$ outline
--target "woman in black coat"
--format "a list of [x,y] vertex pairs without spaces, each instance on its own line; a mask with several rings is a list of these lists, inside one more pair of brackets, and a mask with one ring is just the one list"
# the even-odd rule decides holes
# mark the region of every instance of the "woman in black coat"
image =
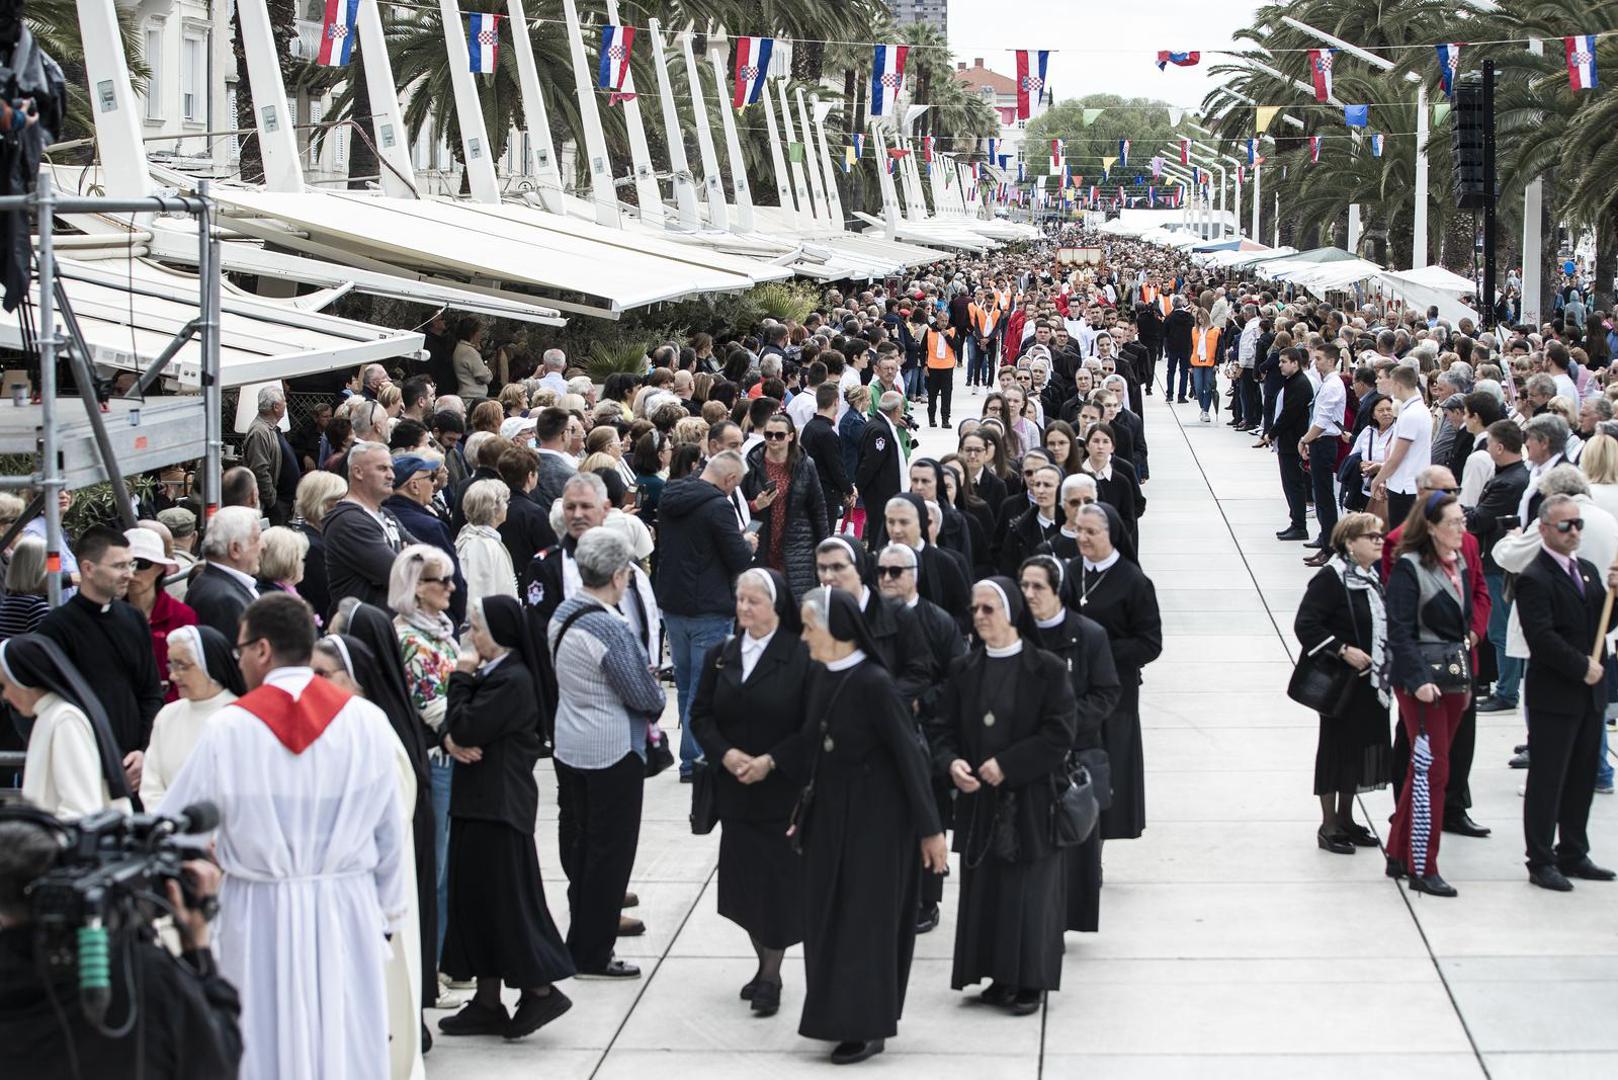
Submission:
[[753,762],[799,732],[803,725],[804,690],[810,664],[807,647],[801,642],[797,608],[784,577],[779,572],[754,567],[742,573],[735,585],[738,632],[714,648],[706,657],[690,708],[690,723],[714,777],[722,832],[718,865],[718,913],[748,931],[759,966],[740,994],[760,1016],[773,1015],[779,1008],[783,951],[803,939],[802,863],[786,837],[798,791],[784,775],[758,772]]
[[806,1038],[837,1041],[833,1063],[855,1063],[880,1052],[902,1013],[913,949],[920,872],[943,873],[949,852],[936,814],[927,758],[908,707],[875,654],[875,644],[853,596],[838,588],[817,588],[806,595],[801,611],[813,664],[805,697],[805,725],[797,737],[762,759],[767,769],[776,766],[806,788],[794,817],[793,836],[804,857],[804,915],[805,1003],[799,1031]]
[[[1105,630],[1093,620],[1066,607],[1061,600],[1062,564],[1051,556],[1035,556],[1022,565],[1018,581],[1027,607],[1023,639],[1054,655],[1064,663],[1078,708],[1073,749],[1076,754],[1105,757],[1103,728],[1121,698],[1121,688]],[[1102,848],[1099,828],[1082,844],[1067,848],[1063,853],[1067,886],[1066,929],[1077,932],[1098,931]],[[1111,791],[1097,792],[1102,808],[1110,805]]]
[[944,470],[937,460],[929,458],[913,458],[910,463],[910,493],[924,500],[938,503],[941,509],[942,519],[938,527],[936,544],[941,548],[959,553],[970,568],[975,555],[968,524],[964,514],[953,505],[953,500],[948,497]]
[[1063,478],[1059,467],[1047,463],[1039,466],[1028,476],[1028,488],[1034,502],[1010,521],[1000,547],[999,564],[1002,575],[1014,578],[1025,559],[1037,554],[1048,554],[1061,531],[1065,518],[1057,497]]
[[[795,598],[815,586],[814,547],[829,534],[823,490],[815,464],[799,447],[793,420],[782,411],[768,418],[762,432],[765,441],[747,455],[748,470],[741,487],[753,518],[759,525],[754,565],[782,571]],[[881,508],[868,508],[868,513],[879,513]]]
[[1319,848],[1335,853],[1352,854],[1356,846],[1375,847],[1378,841],[1370,831],[1352,820],[1356,794],[1387,786],[1392,776],[1392,754],[1389,737],[1391,686],[1385,605],[1377,568],[1382,555],[1384,527],[1380,518],[1367,512],[1344,515],[1329,541],[1338,559],[1319,570],[1309,583],[1295,618],[1294,630],[1303,653],[1311,656],[1323,651],[1333,653],[1361,673],[1344,708],[1335,716],[1320,715],[1314,771],[1314,792],[1320,799],[1322,823],[1316,835]]
[[1077,707],[1061,661],[1024,641],[1015,627],[1024,607],[1016,585],[1009,577],[980,580],[972,592],[973,627],[982,645],[954,663],[932,738],[934,768],[948,774],[958,790],[953,848],[961,857],[962,873],[951,984],[957,990],[990,978],[981,999],[1025,1016],[1039,1011],[1045,992],[1060,989],[1066,916],[1063,859],[1050,830],[1057,793],[1066,786],[1065,764],[1074,739]]
[[1112,426],[1103,422],[1092,426],[1085,438],[1086,457],[1083,469],[1096,479],[1098,499],[1116,510],[1133,545],[1138,548],[1138,520],[1144,509],[1144,498],[1133,468],[1115,453],[1115,432]]
[[933,682],[929,649],[918,618],[906,605],[881,595],[872,585],[874,574],[870,554],[861,542],[842,536],[832,536],[816,548],[816,568],[821,584],[846,592],[854,600],[862,615],[871,643],[870,653],[889,674],[906,704],[921,700]]
[[[501,1034],[510,1039],[523,1037],[568,1011],[572,1001],[552,984],[575,974],[571,956],[548,911],[534,839],[538,794],[534,768],[542,751],[536,671],[539,660],[520,604],[510,597],[488,596],[470,605],[471,635],[477,651],[463,653],[450,680],[443,730],[446,749],[457,758],[456,779],[451,798],[451,839],[448,874],[448,924],[440,968],[453,979],[477,978],[476,994],[460,1013],[439,1022],[445,1035]],[[509,1019],[500,999],[501,984],[523,989],[518,1007]]]
[[1122,557],[1111,538],[1116,511],[1106,504],[1094,503],[1081,508],[1076,525],[1081,556],[1070,563],[1062,587],[1063,603],[1100,624],[1107,634],[1121,689],[1119,704],[1103,724],[1103,741],[1108,754],[1113,790],[1112,805],[1101,813],[1100,831],[1103,840],[1139,838],[1145,827],[1144,767],[1139,702],[1142,669],[1160,655],[1162,648],[1161,620],[1153,583],[1136,564]]
[[968,492],[960,460],[947,456],[943,463],[945,491],[950,504],[959,511],[964,520],[972,552],[970,568],[973,579],[992,575],[993,567],[990,538],[994,530],[993,513],[985,502],[974,493]]

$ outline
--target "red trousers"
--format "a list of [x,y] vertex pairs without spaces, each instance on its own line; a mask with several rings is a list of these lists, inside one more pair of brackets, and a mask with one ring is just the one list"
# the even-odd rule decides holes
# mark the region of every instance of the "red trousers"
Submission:
[[[1400,860],[1413,875],[1425,876],[1437,873],[1437,857],[1443,822],[1444,799],[1448,780],[1450,747],[1470,697],[1469,693],[1443,694],[1435,703],[1427,704],[1402,690],[1395,690],[1400,719],[1412,748],[1411,763],[1399,796],[1387,844],[1387,856]],[[1419,765],[1415,749],[1419,732],[1424,722],[1432,762],[1426,767],[1428,793],[1424,810],[1414,803]],[[1422,853],[1419,861],[1414,852]]]

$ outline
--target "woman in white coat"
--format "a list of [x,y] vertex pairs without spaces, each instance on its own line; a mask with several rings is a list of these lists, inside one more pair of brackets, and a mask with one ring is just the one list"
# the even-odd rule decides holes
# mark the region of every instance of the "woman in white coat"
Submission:
[[130,794],[117,744],[101,704],[75,666],[51,639],[28,633],[0,642],[0,692],[20,716],[31,719],[23,777],[22,796],[35,806],[59,817],[75,818],[110,808],[127,813],[131,810]]

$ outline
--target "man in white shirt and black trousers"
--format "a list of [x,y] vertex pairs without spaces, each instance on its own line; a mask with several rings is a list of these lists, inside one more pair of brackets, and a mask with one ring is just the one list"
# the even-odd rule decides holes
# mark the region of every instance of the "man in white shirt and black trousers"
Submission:
[[1306,462],[1311,481],[1319,531],[1317,539],[1304,545],[1319,549],[1315,555],[1305,558],[1305,564],[1315,567],[1324,566],[1331,559],[1330,538],[1338,519],[1335,482],[1338,446],[1341,438],[1346,407],[1346,388],[1338,373],[1340,347],[1328,341],[1315,347],[1313,361],[1321,383],[1313,399],[1310,427],[1299,442],[1299,452]]

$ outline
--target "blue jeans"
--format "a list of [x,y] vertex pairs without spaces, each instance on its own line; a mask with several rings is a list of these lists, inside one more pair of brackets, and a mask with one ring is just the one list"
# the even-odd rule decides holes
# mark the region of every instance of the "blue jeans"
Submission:
[[[1173,350],[1167,350],[1167,367],[1165,383],[1166,395],[1181,399],[1186,398],[1190,379],[1189,356],[1176,354]],[[1179,375],[1178,391],[1175,393],[1175,376],[1177,368]]]
[[700,676],[701,665],[711,649],[722,642],[729,633],[733,624],[732,617],[711,615],[697,616],[674,615],[665,611],[663,617],[673,663],[681,730],[680,751],[680,774],[687,777],[691,772],[693,764],[702,752],[691,732],[688,718],[689,704]]
[[1491,611],[1488,629],[1488,638],[1495,650],[1499,675],[1493,693],[1494,698],[1508,704],[1516,704],[1519,696],[1519,685],[1523,671],[1523,660],[1505,655],[1509,609],[1503,598],[1503,570],[1488,570],[1485,576],[1491,600]]
[[1202,412],[1208,412],[1210,408],[1215,391],[1215,373],[1216,369],[1212,366],[1203,367],[1193,366],[1191,370],[1192,385],[1200,408]]
[[904,391],[907,397],[912,398],[923,396],[925,392],[924,365],[919,364],[903,372],[903,381]]
[[454,762],[447,757],[442,763],[430,761],[431,798],[434,816],[437,908],[436,947],[435,954],[441,953],[447,925],[447,856],[449,840],[449,818]]

